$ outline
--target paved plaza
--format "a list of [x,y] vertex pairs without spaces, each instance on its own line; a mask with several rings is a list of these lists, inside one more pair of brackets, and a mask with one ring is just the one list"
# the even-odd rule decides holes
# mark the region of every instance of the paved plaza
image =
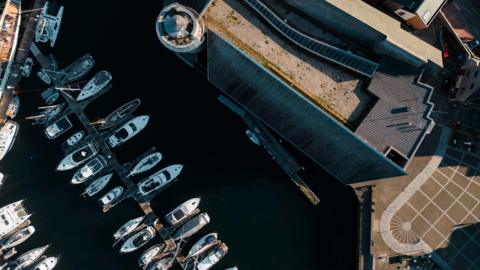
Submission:
[[476,225],[480,220],[480,158],[448,148],[440,164],[419,187],[407,201],[396,212],[391,220],[390,231],[397,241],[406,245],[415,245],[421,241],[440,256],[454,269],[480,269],[480,224]]

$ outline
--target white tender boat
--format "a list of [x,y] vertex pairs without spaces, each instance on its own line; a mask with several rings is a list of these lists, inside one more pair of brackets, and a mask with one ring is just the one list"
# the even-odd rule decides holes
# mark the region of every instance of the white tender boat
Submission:
[[165,215],[165,219],[169,224],[173,226],[181,222],[187,218],[191,216],[198,207],[201,199],[199,198],[193,198],[183,203],[173,210],[172,211]]
[[139,106],[141,104],[141,100],[139,99],[135,99],[125,104],[118,108],[107,116],[104,119],[99,127],[99,129],[107,129],[112,127],[118,123],[119,123],[128,116],[132,114]]
[[95,195],[99,192],[104,189],[112,177],[114,173],[110,173],[101,177],[100,177],[94,181],[87,187],[85,191],[82,195],[84,196],[87,195],[90,197]]
[[9,120],[0,129],[0,160],[2,160],[5,156],[11,149],[12,148],[16,138],[18,132],[19,126],[16,122]]
[[144,229],[138,232],[128,239],[122,246],[120,250],[120,253],[128,253],[136,250],[144,245],[149,241],[154,238],[154,237],[156,233],[155,229],[151,226],[149,226]]
[[218,244],[211,249],[208,253],[206,257],[201,260],[197,265],[197,270],[207,270],[214,266],[217,263],[226,255],[228,251],[228,246],[224,243],[220,243],[222,244]]
[[41,257],[45,252],[48,249],[49,245],[45,245],[45,246],[33,249],[24,253],[14,260],[16,261],[13,262],[14,268],[13,266],[11,270],[20,270],[28,268],[31,265]]
[[161,243],[151,247],[142,253],[142,254],[139,258],[138,262],[140,267],[144,269],[146,268],[146,266],[150,264],[157,255],[161,254],[164,250],[166,245],[164,244],[166,243]]
[[35,266],[32,270],[50,270],[54,269],[58,262],[58,258],[54,257],[47,257],[37,264]]
[[85,134],[84,131],[79,131],[77,132],[76,132],[67,139],[62,145],[62,149],[68,149],[68,148],[73,146],[77,144],[77,143],[81,141]]
[[216,233],[211,233],[204,236],[197,241],[191,248],[187,256],[188,257],[194,257],[201,254],[208,249],[218,243],[218,234]]
[[35,229],[32,225],[22,229],[10,236],[6,241],[2,243],[2,249],[8,249],[16,246],[24,242],[29,238],[32,236],[35,231]]
[[88,162],[81,168],[75,173],[71,180],[72,185],[73,184],[78,184],[83,183],[104,169],[107,165],[107,160],[103,156],[99,155],[98,156]]
[[147,268],[149,269],[147,270],[166,270],[170,269],[173,265],[175,261],[175,258],[172,256],[169,256],[165,257],[160,259],[160,260],[153,262],[151,266]]
[[4,177],[5,177],[3,173],[0,172],[0,187],[3,185],[4,181]]
[[128,121],[115,131],[116,132],[107,139],[108,144],[113,148],[121,145],[136,135],[145,128],[149,120],[149,115],[144,115],[135,117]]
[[137,227],[141,224],[145,217],[141,216],[130,220],[128,221],[119,228],[114,234],[114,245],[120,241],[123,237],[129,234],[137,229]]
[[235,266],[230,268],[224,269],[227,270],[237,270],[239,269]]
[[107,71],[104,70],[99,72],[84,86],[80,92],[79,96],[77,98],[77,102],[80,101],[84,100],[90,97],[91,97],[99,92],[110,82],[112,78],[111,74]]
[[202,213],[193,218],[180,227],[175,233],[172,237],[173,240],[177,240],[190,237],[191,236],[196,233],[206,225],[210,222],[210,218],[208,214],[206,213]]
[[145,195],[151,194],[152,192],[160,190],[164,188],[172,181],[178,177],[182,170],[183,165],[177,164],[175,165],[171,165],[153,174],[139,183],[138,186],[140,194]]
[[98,148],[95,144],[91,143],[89,143],[75,150],[66,156],[62,160],[57,167],[56,170],[61,171],[69,170],[78,166],[85,162],[96,155],[98,152]]
[[160,162],[162,158],[162,154],[159,152],[155,152],[145,157],[137,163],[135,167],[130,171],[129,176],[131,176],[139,174],[147,171],[151,169]]
[[109,204],[121,196],[124,190],[124,189],[122,186],[118,186],[114,188],[105,195],[100,198],[99,201],[102,205],[103,206]]
[[45,135],[46,135],[48,139],[54,139],[56,138],[67,131],[71,128],[73,127],[73,125],[67,116],[64,116],[45,128]]

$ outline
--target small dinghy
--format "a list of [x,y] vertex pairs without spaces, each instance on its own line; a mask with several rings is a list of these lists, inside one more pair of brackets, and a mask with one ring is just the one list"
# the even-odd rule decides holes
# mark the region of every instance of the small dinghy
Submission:
[[34,226],[29,226],[27,227],[22,229],[15,233],[6,240],[2,245],[2,249],[8,249],[16,246],[24,242],[34,234],[35,230]]
[[159,152],[155,152],[145,157],[137,163],[135,167],[130,171],[129,176],[131,176],[139,174],[148,171],[160,162],[162,158],[162,154]]
[[0,187],[3,185],[5,176],[4,175],[4,174],[0,172]]
[[128,221],[117,230],[114,234],[114,242],[113,246],[114,246],[124,237],[137,229],[140,224],[141,224],[145,217],[141,216],[142,217],[135,218]]
[[90,197],[95,195],[99,192],[104,188],[105,188],[108,183],[112,177],[114,173],[110,173],[101,177],[100,177],[91,183],[86,189],[82,196],[88,196]]

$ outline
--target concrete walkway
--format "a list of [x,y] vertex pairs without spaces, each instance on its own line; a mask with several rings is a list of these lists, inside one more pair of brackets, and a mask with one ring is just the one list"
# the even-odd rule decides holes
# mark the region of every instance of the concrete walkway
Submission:
[[392,202],[383,213],[379,225],[379,230],[384,241],[387,246],[394,251],[400,254],[410,255],[422,252],[424,253],[428,253],[432,252],[431,247],[421,240],[414,243],[402,243],[397,240],[392,233],[390,225],[392,220],[396,213],[428,179],[439,166],[446,152],[448,144],[448,140],[452,131],[447,128],[443,128],[437,148],[434,155],[426,166]]

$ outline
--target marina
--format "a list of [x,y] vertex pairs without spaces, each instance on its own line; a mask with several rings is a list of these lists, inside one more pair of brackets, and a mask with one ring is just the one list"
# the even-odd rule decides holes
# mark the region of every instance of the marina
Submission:
[[[71,129],[65,132],[66,134],[67,132],[70,134],[59,135],[59,138],[61,135],[61,138],[56,139],[55,144],[58,143],[58,145],[63,142],[66,141],[67,137],[71,135],[73,131],[74,132],[75,132],[79,131],[72,127]],[[76,113],[72,114],[73,113],[69,113],[69,117],[68,115],[70,121],[73,125],[74,127],[78,127],[77,124],[80,123],[79,118],[76,117]],[[171,210],[180,203],[182,202],[180,201],[175,201],[175,205],[170,206],[163,208],[165,206],[161,205],[160,206],[161,208],[159,209]],[[88,136],[92,135],[87,132],[84,136],[84,138],[80,139],[79,146],[80,145],[87,140],[92,139]],[[133,166],[128,169],[126,169],[129,166],[125,166],[126,171],[127,174],[130,174],[134,165],[135,165],[135,162],[131,161],[133,162],[129,162]],[[115,211],[117,214],[119,211],[118,207],[114,206],[116,207],[113,207],[108,210],[109,214],[109,215],[113,215],[111,214],[110,213],[111,211]],[[79,187],[70,187],[76,191],[74,192],[78,195],[81,192],[83,192],[83,190],[77,188]],[[116,175],[110,180],[112,181],[111,184],[115,182],[118,183],[118,175],[114,174]],[[139,209],[143,211],[146,210],[148,211],[148,207],[146,207],[146,204],[142,204],[140,208]],[[65,152],[69,152],[73,149],[79,145],[74,145],[73,144],[73,148],[68,149],[63,147],[62,148],[63,151],[65,148]],[[168,151],[169,150],[165,151],[165,155],[169,160],[171,157],[170,152]],[[92,178],[87,181],[92,181],[96,180],[93,178],[96,178],[102,175],[104,173],[99,173],[99,174]],[[119,160],[125,160],[123,154],[116,153],[116,155],[120,156]],[[88,117],[92,123],[96,121],[96,118],[94,117]],[[36,130],[35,134],[36,132],[37,136],[43,136],[43,134],[36,129]],[[111,190],[110,187],[106,187],[105,190],[102,191],[102,193],[106,193],[107,191]],[[68,183],[65,183],[65,181],[61,184],[66,186],[66,188],[70,189]],[[192,162],[185,162],[188,169],[189,167],[190,169],[190,164],[192,164]],[[141,158],[143,158],[147,155],[145,154],[138,156],[139,160]],[[124,194],[128,194],[129,191],[128,188],[125,188]],[[113,228],[114,230],[115,226],[108,226],[109,227],[113,234]],[[85,163],[78,166],[77,169],[81,167],[87,163],[88,161],[85,162]],[[220,268],[224,268],[232,265],[222,265],[222,267]],[[73,93],[75,92],[66,90],[64,92],[69,93]],[[102,150],[98,150],[101,152],[102,156],[106,156],[103,152]],[[66,110],[70,109],[70,108],[67,104],[66,106]],[[97,203],[96,200],[92,200],[91,204],[92,203]],[[116,74],[118,73],[113,72],[111,73],[115,75],[116,78],[117,76]],[[122,166],[126,164],[122,162],[121,162],[119,162]],[[97,55],[96,51],[91,54],[93,55]],[[121,223],[122,225],[122,222],[116,224],[118,227]],[[164,152],[164,150],[162,146],[162,155]],[[236,249],[233,244],[231,247],[232,248]],[[96,97],[102,97],[100,96],[104,94],[101,94]],[[35,129],[32,129],[28,128],[28,130],[35,130]],[[125,148],[122,148],[121,152],[125,151],[123,149]],[[70,172],[72,173],[76,172],[74,170]],[[215,221],[216,218],[214,217],[217,215],[213,215]],[[116,81],[115,79],[116,84],[120,84]],[[136,195],[132,193],[131,195],[134,196]],[[133,142],[133,138],[131,143],[136,143],[134,142]],[[61,63],[63,64],[62,61],[58,61]],[[53,118],[58,119],[57,117],[53,117]],[[212,205],[209,205],[211,206],[207,208],[211,208]],[[121,105],[123,103],[121,103],[117,105]],[[48,144],[52,144],[50,141]],[[149,246],[145,246],[146,249]],[[234,261],[230,261],[231,264]],[[121,210],[123,211],[123,205],[122,208]],[[88,106],[85,106],[85,110],[86,108]],[[157,117],[157,122],[158,120],[158,115]],[[202,198],[203,196],[203,191],[202,193]],[[163,195],[162,197],[162,202],[163,200]],[[97,207],[98,207],[98,205],[94,205]],[[161,216],[163,216],[163,212],[162,215],[158,215]],[[147,243],[150,245],[151,245],[151,243]],[[74,88],[77,86],[73,86]],[[93,121],[90,119],[94,119]],[[94,127],[98,127],[96,126],[94,125]],[[53,167],[49,167],[47,168],[51,168]],[[207,174],[204,176],[208,176]],[[189,198],[185,198],[183,199],[187,199]],[[130,204],[128,203],[126,202],[126,204]],[[62,97],[59,98],[62,99]],[[145,100],[142,101],[145,102]],[[143,114],[143,112],[140,113]],[[64,197],[63,194],[62,197]],[[126,220],[127,219],[123,220],[126,221]],[[105,225],[104,228],[106,228]],[[63,265],[63,264],[64,263],[60,264]],[[59,174],[61,173],[56,173]],[[135,175],[130,175],[133,176]],[[125,196],[127,195],[122,195]],[[157,203],[159,202],[158,200]],[[160,210],[159,213],[161,212]],[[132,215],[135,216],[137,215]]]
[[[76,133],[66,140],[66,144],[72,140],[78,141],[85,137],[84,144],[66,155],[57,167],[57,170],[64,170],[73,168],[85,163],[73,176],[71,180],[72,184],[90,183],[85,193],[94,195],[104,188],[113,175],[107,174],[93,182],[89,180],[101,173],[116,172],[125,186],[118,186],[112,189],[98,200],[105,213],[124,200],[131,197],[135,199],[146,216],[141,219],[143,229],[138,231],[136,222],[132,227],[126,227],[125,231],[137,232],[123,243],[119,253],[126,253],[131,252],[143,246],[158,233],[165,243],[166,251],[156,257],[173,255],[173,260],[177,260],[183,268],[185,257],[179,253],[183,243],[210,222],[210,218],[207,213],[203,213],[189,220],[197,211],[199,200],[192,203],[194,207],[186,208],[181,216],[173,216],[167,219],[171,224],[168,228],[163,225],[150,206],[150,201],[158,194],[176,180],[182,171],[183,165],[177,164],[166,167],[149,176],[135,185],[130,177],[153,168],[162,159],[162,155],[153,148],[130,163],[122,166],[111,149],[121,145],[139,133],[147,126],[150,116],[144,115],[134,117],[127,114],[119,115],[112,127],[113,131],[100,132],[95,126],[97,121],[91,121],[83,111],[89,103],[112,88],[110,83],[111,75],[106,71],[101,71],[94,76],[80,92],[76,99],[69,93],[72,88],[64,85],[74,79],[68,76],[68,72],[60,71],[54,71],[47,73],[55,88],[66,102],[67,106],[65,110],[46,123],[45,135],[50,139],[54,139],[68,130],[73,126],[68,118],[69,114],[74,114],[87,132],[78,139]],[[44,61],[47,59],[33,43],[31,51],[44,70],[52,70],[51,61]],[[85,70],[90,70],[91,66],[80,59],[75,66],[70,64],[69,68],[79,74],[86,74]],[[124,113],[131,108],[136,108],[139,103],[128,103],[109,115],[117,115],[116,112]],[[93,57],[89,56],[87,61],[94,63]],[[103,81],[99,82],[99,76],[106,77]],[[81,75],[75,75],[75,79],[80,79]],[[124,235],[115,239],[124,239]],[[65,124],[58,123],[61,121],[66,122]]]

